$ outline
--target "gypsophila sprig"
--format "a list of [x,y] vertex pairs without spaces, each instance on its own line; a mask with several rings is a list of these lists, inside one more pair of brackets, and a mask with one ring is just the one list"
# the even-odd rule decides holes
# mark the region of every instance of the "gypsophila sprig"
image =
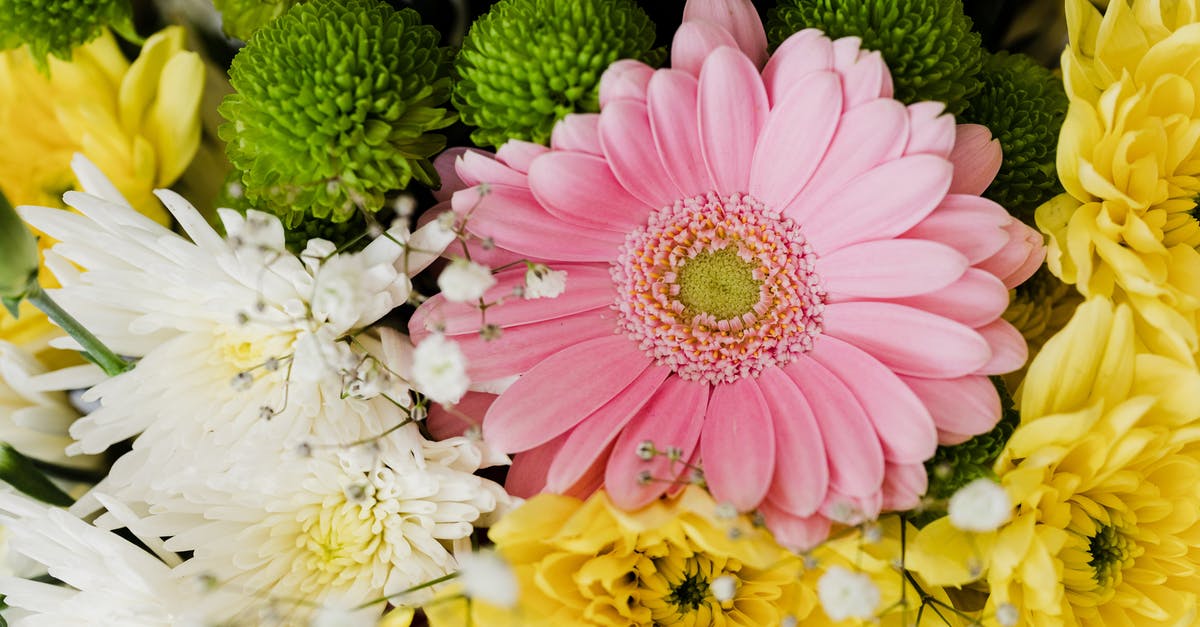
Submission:
[[647,15],[631,0],[502,0],[473,25],[456,60],[457,77],[452,100],[467,124],[478,127],[470,136],[477,144],[498,146],[513,138],[542,143],[548,142],[554,123],[570,113],[598,111],[598,79],[608,65],[619,59],[632,58],[653,61],[659,57],[651,52],[655,28]]
[[1067,108],[1067,98],[1060,79],[1025,55],[1001,52],[987,57],[979,76],[984,86],[971,100],[965,116],[969,121],[987,126],[1001,143],[1004,160],[995,180],[983,195],[997,202],[1028,224],[1033,224],[1033,209],[1062,191],[1055,169],[1055,147]]
[[49,54],[68,61],[71,57],[73,49],[96,38],[105,26],[112,26],[115,30],[136,37],[132,30],[129,0],[0,0],[0,51],[27,45],[31,54],[43,72],[49,71],[45,60]]
[[378,0],[353,0],[343,2],[324,0],[297,6],[256,33],[234,60],[229,74],[236,93],[227,97],[218,110],[228,120],[220,129],[230,160],[241,172],[246,199],[277,213],[290,228],[310,217],[343,223],[359,212],[374,213],[382,207],[385,193],[406,187],[412,179],[436,187],[438,177],[428,159],[445,145],[445,137],[429,132],[451,125],[455,116],[442,107],[449,95],[448,60],[435,29],[421,25],[415,10],[396,11]]
[[980,45],[980,36],[971,30],[971,20],[964,15],[961,0],[782,0],[770,16],[767,28],[769,40],[774,47],[798,30],[817,27],[831,37],[859,37],[864,49],[880,51],[891,70],[896,99],[906,103],[928,100],[946,102],[948,112],[958,114],[968,107],[968,99],[983,86],[977,77],[982,65],[984,52]]
[[294,5],[298,4],[303,0],[213,0],[213,4],[221,16],[221,23],[224,33],[247,41],[253,33],[272,20],[282,15]]

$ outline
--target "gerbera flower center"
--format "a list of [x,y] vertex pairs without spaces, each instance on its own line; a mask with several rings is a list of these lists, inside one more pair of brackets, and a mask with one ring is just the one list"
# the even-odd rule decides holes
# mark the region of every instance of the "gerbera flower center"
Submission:
[[747,195],[735,194],[724,197],[711,193],[678,201],[651,214],[646,226],[629,233],[611,272],[618,292],[614,306],[620,314],[619,327],[658,363],[672,368],[680,378],[718,383],[756,375],[765,368],[784,365],[810,348],[820,331],[825,294],[814,271],[815,256],[796,224]]

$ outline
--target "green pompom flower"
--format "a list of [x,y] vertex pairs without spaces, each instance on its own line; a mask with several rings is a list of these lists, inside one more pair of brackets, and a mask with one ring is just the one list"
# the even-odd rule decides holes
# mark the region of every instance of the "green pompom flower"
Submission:
[[939,446],[934,456],[925,463],[928,476],[927,498],[939,500],[948,499],[960,488],[978,478],[995,476],[991,466],[1004,448],[1020,420],[1019,414],[1014,407],[1005,385],[999,377],[991,377],[999,393],[1003,410],[1002,418],[991,431],[974,437],[960,444],[952,446]]
[[881,52],[892,74],[896,99],[906,103],[929,100],[945,102],[948,112],[958,115],[967,107],[967,100],[980,89],[981,83],[976,77],[984,60],[980,35],[971,30],[971,20],[964,14],[961,0],[782,0],[768,17],[768,39],[774,47],[794,33],[807,28],[821,29],[831,38],[852,36],[861,38],[863,48]]
[[43,70],[47,68],[46,59],[50,54],[65,60],[70,60],[74,48],[90,41],[99,35],[103,27],[110,26],[130,39],[137,39],[132,28],[130,4],[128,0],[0,0],[0,49],[13,49],[27,44],[33,57]]
[[218,110],[227,120],[219,130],[231,162],[240,172],[247,202],[278,214],[290,229],[308,217],[336,222],[347,221],[359,211],[373,213],[380,210],[387,192],[405,188],[413,179],[430,186],[438,185],[437,173],[428,159],[445,147],[445,137],[428,132],[451,125],[456,117],[444,108],[450,89],[448,53],[438,47],[439,35],[434,28],[420,24],[417,12],[407,9],[397,11],[377,0],[321,0],[296,6],[258,31],[234,59],[229,73],[236,93],[228,95]]
[[282,15],[290,8],[304,0],[213,0],[214,6],[221,15],[222,27],[227,35],[241,39],[246,40],[257,30],[272,20]]
[[601,74],[616,59],[633,58],[656,64],[662,59],[662,51],[651,51],[655,36],[655,27],[644,11],[631,0],[502,0],[473,24],[456,59],[457,80],[452,98],[465,123],[477,127],[470,137],[479,145],[499,146],[511,138],[546,143],[555,122],[572,112],[598,112],[598,85]]
[[1060,79],[1026,55],[1001,53],[988,56],[981,75],[983,89],[971,99],[965,120],[987,126],[1000,142],[1003,152],[1003,162],[997,177],[984,194],[1027,223],[1033,224],[1033,212],[1040,204],[1062,192],[1055,168],[1057,139],[1068,107],[1068,101]]

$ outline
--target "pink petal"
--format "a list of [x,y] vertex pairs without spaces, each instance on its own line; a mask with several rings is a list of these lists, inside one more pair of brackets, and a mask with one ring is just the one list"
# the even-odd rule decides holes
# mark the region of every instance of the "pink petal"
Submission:
[[824,333],[854,345],[870,354],[897,373],[917,376],[947,378],[973,373],[991,359],[991,350],[982,335],[960,323],[921,310],[886,302],[845,302],[826,305],[824,316]]
[[881,164],[900,157],[908,138],[908,113],[903,105],[891,99],[880,99],[862,105],[844,113],[822,163],[809,183],[784,211],[792,219],[804,224],[810,214],[821,211],[830,198],[843,190],[848,182]]
[[771,409],[754,379],[744,378],[734,382],[715,385],[709,400],[700,441],[702,462],[706,481],[715,500],[731,503],[738,511],[751,511],[762,501],[771,485],[775,467],[775,443]]
[[462,435],[469,429],[473,427],[481,427],[484,415],[489,407],[496,400],[496,395],[479,392],[468,391],[457,404],[449,408],[437,403],[430,405],[425,424],[434,440],[441,440]]
[[604,158],[582,153],[566,152],[551,152],[535,160],[530,168],[529,185],[534,196],[547,211],[566,222],[593,229],[617,232],[623,235],[644,223],[650,208],[626,191],[614,176]]
[[851,299],[872,298],[895,298],[929,293],[943,288],[958,280],[969,267],[967,258],[949,246],[931,241],[911,239],[891,239],[860,243],[840,249],[818,259],[816,265],[818,275],[829,294],[829,302]]
[[903,157],[876,167],[847,183],[841,192],[831,197],[822,209],[809,215],[804,230],[810,244],[820,256],[854,243],[897,236],[914,226],[929,214],[943,199],[950,183],[952,168],[948,161],[934,156],[919,155]]
[[809,357],[801,357],[783,370],[796,384],[808,402],[820,430],[830,470],[830,489],[836,489],[847,494],[865,496],[878,490],[883,480],[884,456],[879,440],[865,411],[852,392],[828,369]]
[[771,208],[784,208],[803,189],[824,157],[841,118],[841,86],[837,75],[831,72],[815,72],[803,77],[793,90],[775,104],[768,116],[753,156],[748,192]]
[[832,42],[821,31],[814,29],[805,29],[787,38],[776,50],[763,69],[762,77],[772,104],[778,102],[792,86],[798,84],[801,78],[813,72],[826,71],[833,68],[834,58]]
[[658,390],[671,372],[667,367],[651,366],[644,371],[628,387],[599,409],[588,416],[574,428],[551,466],[546,489],[561,493],[579,481],[595,463],[600,456],[607,451],[627,424]]
[[903,464],[896,464],[888,463],[886,471],[883,491],[882,509],[890,511],[903,511],[912,509],[918,506],[927,489],[928,476],[923,463]]
[[456,170],[455,164],[458,157],[471,149],[464,147],[451,147],[442,152],[434,161],[434,167],[438,174],[441,186],[433,192],[434,199],[440,202],[448,201],[453,193],[468,186],[460,177]]
[[[890,98],[892,85],[890,73],[880,53],[876,51],[862,51],[854,61],[845,65],[837,64],[836,68],[842,76],[842,83],[844,91],[844,108],[849,109],[882,97]],[[835,55],[840,43],[855,38],[845,38],[834,41]]]
[[976,329],[987,341],[992,351],[992,359],[978,370],[975,374],[994,375],[1004,374],[1015,371],[1025,364],[1028,357],[1028,351],[1026,341],[1020,332],[1013,325],[1002,319],[998,319],[985,326]]
[[653,68],[637,60],[624,59],[617,61],[608,67],[601,77],[599,89],[599,103],[602,109],[609,103],[616,100],[629,98],[640,101],[645,101],[647,84],[654,73]]
[[943,115],[944,103],[928,101],[909,105],[911,132],[908,146],[905,151],[905,155],[928,154],[948,158],[955,144],[956,132],[954,117],[949,114]]
[[522,498],[531,498],[544,490],[548,471],[552,460],[562,445],[566,438],[565,434],[544,444],[515,456],[505,481],[505,489],[509,494]]
[[1011,289],[1024,282],[1039,268],[1045,257],[1044,239],[1042,234],[1016,219],[1012,219],[1004,228],[1009,235],[1009,240],[1004,248],[977,266],[982,269],[992,273],[1002,280]]
[[1009,305],[1009,292],[1002,282],[990,273],[970,267],[957,281],[942,289],[925,294],[904,298],[892,299],[891,302],[930,312],[954,320],[972,328],[977,328],[997,319]]
[[611,312],[605,307],[531,324],[526,324],[505,328],[498,339],[486,339],[478,333],[454,336],[467,361],[467,373],[472,381],[487,381],[524,373],[556,353],[586,340],[613,336],[614,328]]
[[463,181],[473,186],[481,183],[500,184],[518,187],[523,187],[527,185],[527,175],[517,171],[496,160],[495,156],[477,151],[465,151],[455,163],[455,169]]
[[703,157],[699,134],[697,103],[698,83],[694,76],[677,70],[660,70],[651,81],[648,90],[647,101],[652,132],[661,159],[670,177],[685,198],[704,194],[713,188]]
[[949,157],[955,168],[954,179],[951,186],[951,192],[956,194],[981,195],[993,181],[1002,164],[1002,150],[999,140],[993,139],[989,128],[976,124],[961,124],[956,126],[956,138],[953,149]]
[[518,452],[530,449],[563,433],[618,394],[650,366],[650,360],[628,339],[620,334],[580,342],[545,359],[523,375],[497,399],[485,416],[484,437],[501,451]]
[[829,519],[819,515],[804,517],[797,516],[775,505],[770,501],[766,501],[758,508],[763,517],[766,525],[778,543],[794,552],[805,552],[817,546],[828,538],[832,524]]
[[[973,375],[951,379],[927,379],[902,376],[902,380],[918,395],[929,410],[939,430],[939,441],[943,444],[962,442],[966,438],[990,431],[1001,418],[1001,406],[999,396],[993,384],[985,376]],[[947,441],[946,433],[959,435],[958,441]]]
[[720,194],[743,192],[747,189],[754,152],[761,129],[769,113],[766,93],[759,75],[752,62],[737,49],[724,47],[712,53],[707,59],[700,74],[698,97],[698,105],[702,151],[710,176]]
[[[608,306],[615,296],[612,280],[607,267],[599,265],[555,264],[554,269],[567,271],[567,283],[563,294],[553,299],[525,299],[513,296],[514,289],[525,284],[525,267],[507,269],[494,275],[498,283],[484,294],[484,301],[492,303],[505,299],[487,309],[486,322],[503,327],[532,323]],[[421,305],[410,320],[409,327],[415,333],[429,329],[436,329],[448,335],[477,333],[485,321],[476,304],[449,302],[439,293]]]
[[[612,445],[610,444],[579,477],[577,481],[559,493],[584,500],[603,487],[605,471],[607,466],[607,461],[611,455]],[[555,456],[556,461],[562,455],[561,451]]]
[[698,77],[705,59],[715,50],[722,47],[737,48],[738,44],[730,32],[715,23],[703,19],[693,21],[684,21],[676,32],[672,42],[671,53],[671,68],[688,74],[694,77]]
[[602,156],[598,129],[599,119],[599,114],[569,114],[557,123],[554,127],[551,138],[551,147],[555,150],[582,152],[597,156]]
[[[628,192],[650,208],[657,209],[671,204],[682,197],[681,191],[674,184],[663,164],[652,138],[653,134],[646,104],[630,101],[618,101],[607,106],[601,114],[600,125],[600,137],[605,156],[616,178]],[[644,208],[638,225],[644,222],[646,212]]]
[[532,162],[535,158],[549,151],[547,147],[539,144],[518,140],[510,140],[498,148],[496,155],[497,159],[502,163],[519,172],[527,173]]
[[966,255],[970,263],[976,264],[994,255],[1008,243],[1010,237],[1003,227],[1013,220],[1000,206],[989,200],[976,196],[949,194],[933,212],[918,224],[903,235],[907,237],[937,241],[950,245]]
[[853,346],[826,335],[818,339],[810,356],[837,377],[854,395],[870,420],[887,461],[897,463],[922,463],[934,455],[937,444],[937,432],[930,413],[917,396],[890,370],[873,357]]
[[849,495],[840,493],[835,490],[830,491],[820,509],[819,514],[837,522],[848,525],[857,525],[877,518],[882,509],[883,497],[882,484],[878,489],[869,494],[861,496]]
[[703,20],[719,25],[732,34],[742,52],[761,68],[768,58],[766,34],[759,14],[753,3],[748,0],[688,0],[683,11],[683,23],[698,20]]
[[792,380],[777,368],[768,368],[761,373],[758,379],[759,387],[770,411],[776,443],[774,476],[767,498],[790,513],[802,516],[812,515],[824,500],[829,480],[829,469],[823,440],[814,415],[803,394]]
[[527,189],[492,184],[484,195],[478,186],[457,192],[452,199],[453,208],[460,216],[469,216],[466,229],[479,238],[490,238],[503,248],[537,258],[566,261],[608,262],[615,258],[618,247],[624,242],[624,234],[615,231],[584,228],[564,222],[548,213]]
[[[687,467],[678,462],[673,462],[660,454],[648,462],[637,455],[638,447],[645,441],[653,442],[659,451],[675,446],[682,451],[681,459],[690,459],[697,446],[703,424],[710,391],[710,385],[669,377],[653,398],[626,426],[614,447],[605,476],[605,486],[614,504],[623,509],[630,510],[637,509],[655,500],[672,485],[670,481],[688,473]],[[638,481],[643,472],[655,479],[649,482]]]

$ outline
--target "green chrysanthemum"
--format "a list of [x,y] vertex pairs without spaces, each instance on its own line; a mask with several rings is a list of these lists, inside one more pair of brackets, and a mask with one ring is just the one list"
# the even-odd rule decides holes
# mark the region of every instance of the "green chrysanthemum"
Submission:
[[27,44],[34,59],[45,69],[47,54],[67,60],[71,58],[73,49],[95,38],[106,25],[124,33],[132,33],[130,5],[128,0],[0,0],[0,49],[11,49]]
[[882,54],[892,74],[896,99],[907,103],[929,100],[947,103],[947,111],[957,115],[967,107],[967,100],[980,89],[981,83],[976,77],[980,70],[984,55],[979,35],[971,30],[971,20],[964,15],[961,0],[781,0],[778,7],[771,12],[768,22],[768,37],[773,47],[803,28],[817,28],[833,38],[852,36],[861,38],[864,49],[877,50]]
[[991,466],[1003,449],[1020,421],[1019,414],[1013,407],[1013,402],[1002,380],[997,377],[991,377],[1000,395],[1003,411],[1001,419],[991,431],[974,437],[967,441],[953,446],[939,446],[933,458],[925,463],[929,479],[926,497],[932,499],[947,499],[963,486],[980,477],[995,477]]
[[662,51],[651,51],[656,31],[648,15],[631,0],[502,0],[472,25],[456,61],[457,80],[452,98],[465,123],[478,127],[470,136],[477,144],[497,146],[512,138],[542,143],[547,142],[555,122],[569,113],[598,111],[598,85],[601,74],[612,62],[626,57],[657,63]]
[[219,130],[231,162],[241,173],[247,202],[277,213],[289,227],[296,227],[306,216],[344,223],[358,211],[378,212],[387,192],[406,187],[412,179],[435,187],[438,178],[429,158],[444,147],[445,137],[428,132],[451,125],[456,117],[442,106],[449,96],[448,55],[438,45],[439,35],[432,27],[420,25],[417,12],[407,9],[397,11],[377,0],[321,0],[296,6],[257,32],[233,61],[230,74],[235,93],[227,97],[218,110],[228,120]]
[[220,12],[225,33],[231,36],[246,40],[258,29],[277,17],[281,16],[292,6],[298,4],[304,0],[213,0],[216,9]]
[[971,99],[966,119],[989,127],[1002,146],[1004,159],[999,173],[984,195],[1002,205],[1019,218],[1033,225],[1033,209],[1062,191],[1055,169],[1057,139],[1066,113],[1068,102],[1061,81],[1048,70],[1025,55],[1000,53],[988,56],[980,76],[984,87]]

